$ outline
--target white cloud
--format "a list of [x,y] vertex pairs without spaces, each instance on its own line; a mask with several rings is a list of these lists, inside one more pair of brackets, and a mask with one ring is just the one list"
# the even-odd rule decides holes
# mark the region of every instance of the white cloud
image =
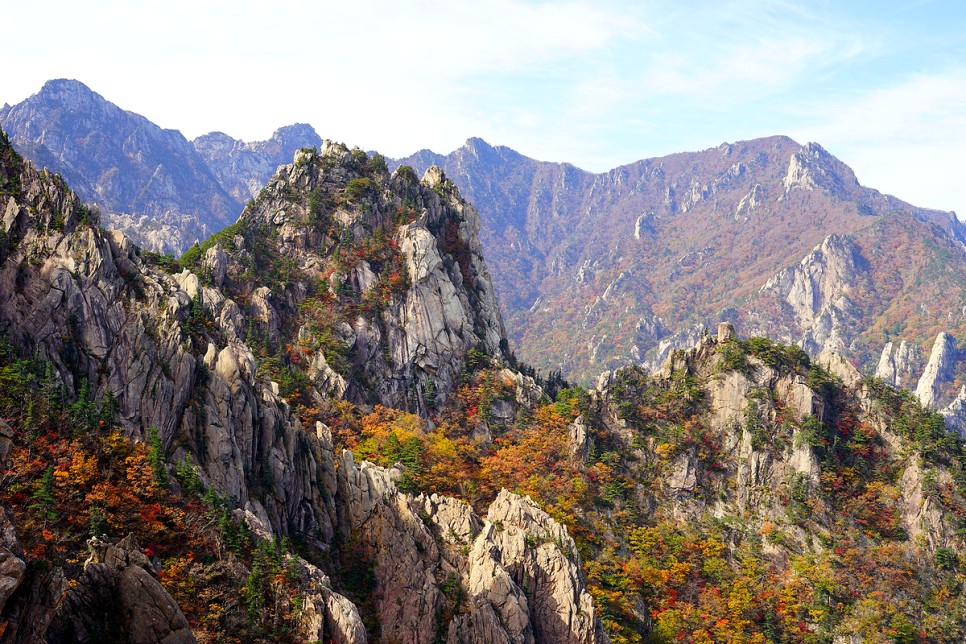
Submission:
[[855,168],[863,182],[922,205],[966,209],[966,200],[956,195],[956,169],[966,162],[966,73],[924,74],[897,84],[893,67],[933,41],[903,35],[901,29],[828,3],[821,5],[775,0],[628,3],[622,0],[411,0],[407,3],[378,0],[337,1],[279,0],[270,5],[258,0],[151,0],[146,3],[46,1],[42,19],[35,3],[8,3],[0,29],[7,52],[16,52],[6,68],[0,101],[18,102],[53,77],[80,79],[113,102],[192,137],[216,128],[246,140],[265,139],[276,127],[296,121],[310,122],[322,136],[400,156],[426,146],[445,153],[475,135],[538,158],[570,161],[587,169],[602,170],[643,157],[716,145],[722,141],[779,133],[819,141]]
[[916,205],[954,211],[966,216],[966,183],[963,170],[966,166],[966,69],[954,69],[942,72],[915,76],[892,86],[861,93],[852,93],[839,99],[805,105],[812,123],[800,127],[796,133],[801,139],[819,141],[853,168],[862,183],[895,195]]
[[821,115],[822,122],[811,129],[817,136],[849,143],[880,139],[887,139],[894,142],[905,141],[939,141],[958,136],[966,122],[966,70],[953,70],[946,73],[916,76],[893,86],[874,90],[857,96],[853,95],[810,107]]

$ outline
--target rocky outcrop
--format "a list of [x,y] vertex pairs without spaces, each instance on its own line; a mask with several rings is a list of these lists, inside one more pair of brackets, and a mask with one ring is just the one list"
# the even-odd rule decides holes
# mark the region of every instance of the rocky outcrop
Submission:
[[[214,337],[207,340],[207,361],[185,344],[185,326],[193,300],[170,277],[146,269],[136,248],[117,236],[104,236],[91,227],[64,235],[56,234],[38,241],[33,228],[0,272],[0,324],[17,344],[28,347],[54,364],[67,390],[74,391],[82,378],[91,383],[99,398],[111,391],[119,403],[121,422],[132,436],[144,435],[148,427],[157,427],[165,445],[173,445],[176,436],[188,437],[207,482],[244,504],[252,495],[248,473],[271,469],[272,488],[263,500],[276,527],[291,525],[311,526],[319,523],[316,461],[306,443],[296,437],[304,433],[272,390],[255,379],[255,361],[249,349],[236,340],[219,347]],[[235,306],[233,301],[214,294],[211,316],[220,321],[220,336],[239,338],[245,332],[223,313]],[[66,336],[59,329],[72,329]]]
[[897,348],[893,342],[889,342],[884,346],[874,375],[891,385],[900,388],[911,388],[915,374],[921,373],[922,367],[922,356],[919,348],[902,339]]
[[839,197],[845,197],[861,189],[852,171],[816,143],[808,143],[791,156],[783,183],[786,196],[794,190],[807,190],[824,189]]
[[[903,526],[911,538],[927,544],[933,550],[950,545],[954,531],[945,518],[941,506],[933,491],[925,488],[925,474],[923,464],[919,458],[914,458],[903,471],[901,482],[902,498],[901,515]],[[948,473],[934,470],[930,474],[935,478],[938,474],[938,480],[933,480],[932,485],[941,486],[950,486],[954,484]]]
[[7,602],[24,580],[26,571],[26,564],[16,553],[20,551],[14,528],[4,511],[0,508],[0,614],[2,614]]
[[[599,620],[595,617],[592,599],[584,587],[574,544],[565,527],[555,522],[527,497],[520,497],[503,490],[489,507],[485,523],[471,550],[469,590],[474,599],[486,596],[495,605],[504,607],[502,582],[497,581],[501,576],[493,566],[498,565],[508,573],[510,579],[525,595],[535,642],[578,642],[585,643],[606,641]],[[505,597],[517,595],[511,591]]]
[[95,538],[90,541],[91,554],[77,583],[69,588],[47,633],[47,641],[97,642],[106,641],[123,641],[135,644],[175,644],[195,642],[187,621],[177,604],[152,575],[154,570],[132,535],[114,545]]
[[945,419],[947,427],[951,430],[959,433],[962,437],[966,438],[966,386],[963,386],[955,399],[946,407],[939,411]]
[[851,390],[858,390],[862,384],[862,375],[855,366],[838,353],[833,351],[824,351],[817,357],[816,362],[821,366],[841,380],[846,387]]
[[581,462],[585,462],[593,446],[593,439],[590,435],[590,429],[587,425],[582,416],[578,416],[568,427],[568,435],[570,442],[570,455],[576,461]]
[[[444,637],[449,642],[606,642],[582,578],[575,544],[566,531],[528,499],[502,491],[483,520],[464,503],[436,495],[412,496],[399,491],[396,484],[403,472],[395,467],[389,471],[366,462],[356,464],[350,452],[343,452],[339,469],[339,503],[347,518],[342,527],[365,554],[376,581],[374,597],[384,639],[418,643]],[[449,612],[455,616],[448,624],[439,624],[435,616]]]
[[828,237],[795,267],[782,270],[761,288],[761,293],[769,292],[782,302],[794,319],[798,328],[799,338],[789,338],[803,346],[811,353],[817,354],[824,350],[843,352],[846,347],[847,329],[850,322],[854,320],[854,305],[849,296],[850,292],[856,285],[866,264],[854,245],[848,238],[834,235]]
[[330,641],[336,644],[364,644],[368,641],[365,627],[356,606],[347,599],[332,590],[329,578],[317,567],[298,557],[296,564],[303,578],[307,579],[307,589],[303,598],[302,609],[299,616],[300,636],[306,641]]
[[[338,374],[325,357],[313,356],[311,374],[319,388],[357,401],[381,404],[425,412],[427,390],[437,391],[439,404],[453,388],[466,353],[474,348],[497,358],[504,354],[505,335],[497,301],[478,237],[480,224],[477,210],[461,198],[454,185],[435,167],[418,183],[407,173],[386,174],[360,165],[358,158],[343,145],[326,141],[319,152],[300,151],[294,164],[282,167],[239,221],[279,240],[280,252],[311,272],[331,263],[319,246],[317,226],[311,219],[318,216],[345,230],[345,239],[370,246],[372,237],[392,233],[389,242],[404,264],[399,272],[409,282],[390,296],[373,314],[346,316],[332,329],[353,367]],[[365,259],[332,274],[329,283],[339,283],[361,300],[370,297],[387,281],[385,270]],[[292,315],[291,304],[282,297],[255,291],[253,297],[269,338],[279,335],[276,320]],[[371,186],[362,206],[345,200],[344,191],[350,183]],[[405,204],[413,219],[403,224],[394,223]],[[325,200],[337,206],[321,214],[310,211]],[[314,195],[311,200],[293,203],[292,191]],[[235,252],[235,274],[244,270],[239,263],[244,253]],[[309,340],[314,332],[303,327],[298,336]]]
[[652,372],[658,372],[670,356],[677,350],[686,350],[695,346],[707,332],[707,328],[703,323],[675,333],[660,340],[656,348],[652,348],[645,356],[642,365]]
[[933,346],[928,363],[916,387],[915,393],[925,408],[935,408],[939,401],[942,385],[950,381],[954,372],[957,355],[956,339],[944,332],[938,335]]

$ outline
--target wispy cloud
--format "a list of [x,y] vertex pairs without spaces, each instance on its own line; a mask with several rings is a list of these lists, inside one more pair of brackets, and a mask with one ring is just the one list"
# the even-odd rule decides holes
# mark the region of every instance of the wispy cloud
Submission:
[[953,68],[938,72],[914,75],[889,86],[830,99],[818,100],[806,105],[808,116],[802,114],[803,125],[795,133],[802,139],[823,142],[853,167],[862,182],[894,194],[917,205],[949,210],[958,209],[961,214],[966,214],[966,191],[963,187],[963,169],[966,165],[966,68]]
[[917,75],[890,86],[857,95],[853,94],[842,98],[820,101],[810,106],[809,110],[820,122],[805,131],[817,137],[849,143],[883,140],[895,143],[906,141],[931,142],[966,136],[966,68],[949,70],[939,73]]

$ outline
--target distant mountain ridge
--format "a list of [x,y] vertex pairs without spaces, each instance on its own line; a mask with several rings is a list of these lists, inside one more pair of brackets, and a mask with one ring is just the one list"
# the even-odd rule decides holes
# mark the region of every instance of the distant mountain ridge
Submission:
[[194,139],[192,145],[207,163],[221,183],[236,201],[243,204],[255,197],[278,166],[290,163],[296,150],[303,148],[321,147],[323,141],[310,125],[300,123],[282,127],[275,131],[268,141],[246,142],[235,139],[221,132],[213,132]]
[[[842,350],[871,374],[888,342],[905,342],[925,355],[940,331],[966,341],[966,268],[963,250],[966,230],[953,213],[922,209],[860,185],[851,169],[816,143],[802,145],[782,135],[638,161],[596,175],[566,163],[541,162],[475,137],[446,156],[424,149],[389,166],[411,165],[421,172],[436,164],[482,212],[480,237],[504,312],[509,336],[522,359],[544,370],[556,370],[587,384],[601,372],[640,362],[655,370],[672,351],[691,346],[709,326],[722,319],[732,321],[743,335],[761,334],[804,347],[814,355],[824,349]],[[64,175],[85,200],[99,204],[106,225],[123,230],[150,249],[177,253],[235,220],[244,203],[256,195],[277,166],[291,161],[295,150],[320,146],[319,137],[308,124],[281,127],[268,141],[247,143],[215,131],[191,141],[111,104],[76,80],[48,82],[37,95],[0,111],[0,122],[25,156]],[[956,375],[940,397],[944,406],[966,375]]]
[[[914,341],[926,351],[939,330],[964,333],[965,228],[952,213],[919,208],[860,185],[851,169],[817,144],[801,145],[788,137],[776,136],[639,161],[596,175],[567,164],[540,162],[474,137],[447,156],[423,150],[390,165],[439,165],[481,212],[481,238],[505,312],[508,333],[525,359],[543,369],[556,369],[588,383],[601,371],[640,361],[655,369],[672,350],[691,346],[716,319],[729,319],[745,334],[759,333],[804,346],[815,355],[825,348],[845,351],[871,372],[885,343],[894,339]],[[820,286],[815,280],[839,250],[848,255],[847,270]],[[858,292],[845,278],[860,280],[867,292]],[[793,272],[800,265],[811,266],[810,272]],[[925,256],[914,262],[912,248]],[[892,234],[894,243],[879,247]]]
[[119,108],[77,80],[60,79],[48,81],[39,92],[16,105],[0,108],[0,123],[16,149],[29,159],[64,176],[86,202],[98,205],[105,225],[121,230],[150,250],[177,253],[233,223],[253,193],[253,186],[261,187],[279,165],[290,162],[296,149],[320,145],[321,140],[311,127],[300,123],[277,131],[269,141],[246,144],[216,132],[190,142],[177,130],[163,129],[142,116]]

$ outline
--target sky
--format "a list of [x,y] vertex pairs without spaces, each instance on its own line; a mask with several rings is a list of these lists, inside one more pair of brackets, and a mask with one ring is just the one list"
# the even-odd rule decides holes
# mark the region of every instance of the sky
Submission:
[[966,212],[966,1],[904,1],[658,0],[433,0],[332,2],[328,0],[152,0],[129,2],[44,0],[43,4],[0,0],[4,71],[0,79],[0,103],[19,103],[52,78],[75,78],[119,106],[192,138],[216,130],[247,141],[267,139],[276,128],[294,122],[310,122],[321,136],[397,157],[425,148],[446,154],[474,135],[540,160],[569,162],[599,172],[640,159],[775,134],[818,143],[852,167],[862,183],[920,206]]

